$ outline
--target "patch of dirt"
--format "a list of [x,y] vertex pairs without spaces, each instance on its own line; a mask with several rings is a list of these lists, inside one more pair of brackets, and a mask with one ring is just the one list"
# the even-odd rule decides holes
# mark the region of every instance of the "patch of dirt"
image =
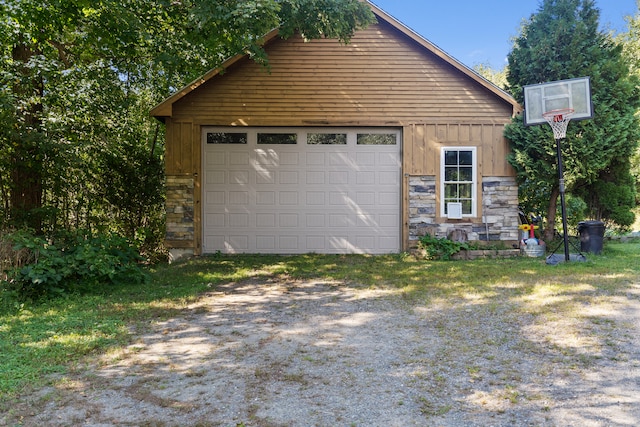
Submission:
[[548,304],[563,303],[551,294],[540,307],[523,297],[497,301],[478,298],[423,304],[403,298],[401,292],[356,289],[336,283],[316,282],[275,283],[254,281],[222,286],[185,309],[183,315],[153,325],[121,354],[108,356],[55,381],[55,385],[20,398],[8,413],[0,416],[0,425],[51,426],[404,426],[640,426],[640,284],[632,284],[625,295],[595,296],[577,302],[576,315],[568,317]]

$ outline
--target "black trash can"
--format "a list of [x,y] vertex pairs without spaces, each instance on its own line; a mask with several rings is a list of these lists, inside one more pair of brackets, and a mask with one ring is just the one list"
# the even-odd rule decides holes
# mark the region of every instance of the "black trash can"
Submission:
[[603,247],[603,243],[605,227],[603,222],[599,221],[584,221],[578,223],[578,231],[580,235],[581,251],[597,254],[601,253]]

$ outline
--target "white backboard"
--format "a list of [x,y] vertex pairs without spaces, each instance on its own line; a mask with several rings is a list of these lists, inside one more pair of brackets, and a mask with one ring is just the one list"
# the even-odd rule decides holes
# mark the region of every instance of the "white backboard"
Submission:
[[577,78],[532,85],[524,86],[524,124],[528,126],[547,123],[546,119],[543,117],[543,113],[559,109],[571,108],[575,111],[570,120],[581,120],[593,118],[593,108],[591,100],[591,89],[589,77]]

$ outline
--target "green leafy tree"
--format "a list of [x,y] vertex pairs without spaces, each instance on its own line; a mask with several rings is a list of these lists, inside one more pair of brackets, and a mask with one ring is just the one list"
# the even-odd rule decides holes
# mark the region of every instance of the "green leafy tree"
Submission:
[[601,172],[601,178],[588,187],[588,191],[577,191],[586,202],[588,206],[592,209],[596,206],[599,210],[595,213],[595,217],[607,219],[613,226],[625,229],[629,226],[634,223],[635,218],[634,214],[631,210],[635,205],[635,199],[636,195],[635,186],[635,179],[629,172],[629,162],[628,160],[622,164],[612,165],[608,170]]
[[356,0],[132,0],[123,2],[114,0],[1,0],[0,5],[0,192],[4,221],[46,232],[58,228],[102,228],[131,234],[160,211],[158,197],[145,197],[152,193],[161,194],[162,134],[146,113],[151,107],[174,91],[235,54],[248,53],[259,62],[268,63],[261,38],[277,27],[284,38],[298,32],[307,38],[330,37],[346,42],[356,30],[373,22],[374,17],[367,4]]
[[[585,76],[590,76],[595,117],[591,120],[570,123],[563,146],[564,172],[568,193],[578,189],[581,194],[593,194],[605,188],[604,182],[627,185],[627,180],[618,181],[624,174],[624,169],[629,165],[628,160],[635,151],[640,134],[638,120],[635,114],[640,104],[640,95],[637,78],[629,73],[629,66],[622,56],[622,46],[598,30],[599,12],[592,0],[544,0],[537,13],[524,23],[508,57],[509,63],[507,74],[510,93],[523,104],[523,86],[532,84]],[[506,129],[504,134],[512,143],[513,153],[509,158],[526,190],[544,189],[546,193],[547,224],[544,235],[548,239],[553,236],[557,203],[559,192],[555,141],[549,126],[524,127],[522,117],[516,117]],[[603,197],[585,199],[592,216],[597,219],[608,219],[622,226],[628,225],[628,217],[620,214],[620,209],[630,211],[633,206],[626,204],[627,198],[622,196],[614,203],[620,207],[617,214],[613,214],[601,205],[612,201]],[[523,199],[533,200],[532,194],[522,194]],[[613,168],[618,172],[609,173]]]
[[480,63],[473,66],[473,70],[480,75],[497,86],[502,89],[506,89],[508,86],[507,77],[507,69],[506,65],[502,70],[497,70],[492,68],[490,64]]
[[[627,31],[621,34],[617,37],[617,41],[623,45],[623,57],[627,60],[631,72],[635,75],[640,78],[640,0],[637,3],[638,10],[635,15],[627,17]],[[635,177],[636,193],[636,204],[640,204],[640,147],[631,160],[631,174]]]

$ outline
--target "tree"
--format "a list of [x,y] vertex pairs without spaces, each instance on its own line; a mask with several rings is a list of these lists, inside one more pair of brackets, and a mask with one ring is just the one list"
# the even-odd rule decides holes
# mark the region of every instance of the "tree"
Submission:
[[[627,185],[628,181],[623,178],[629,166],[628,160],[635,151],[640,134],[640,127],[635,113],[640,105],[640,95],[637,78],[629,73],[629,67],[622,57],[622,46],[598,30],[599,12],[592,0],[544,0],[538,11],[523,26],[508,57],[507,77],[510,93],[523,104],[523,86],[532,84],[585,76],[591,76],[593,102],[595,114],[594,119],[569,123],[566,139],[563,144],[564,172],[568,193],[593,194],[605,188],[605,182]],[[524,127],[522,117],[517,117],[505,128],[505,136],[511,141],[513,152],[508,159],[516,170],[523,189],[542,191],[546,194],[547,222],[544,235],[548,239],[553,237],[559,188],[557,174],[555,141],[549,126]],[[630,211],[633,206],[626,204],[627,196],[621,194],[615,203],[619,207],[615,216],[602,205],[612,200],[599,197],[588,199],[590,213],[597,219],[608,219],[622,226],[628,225],[628,216],[621,214],[621,210]],[[520,195],[524,201],[533,200],[535,193]]]
[[506,66],[501,70],[496,70],[492,68],[490,64],[479,63],[479,64],[474,65],[473,70],[480,75],[491,82],[495,85],[502,89],[506,89],[508,86],[506,75],[507,75]]
[[[640,79],[640,0],[637,1],[638,10],[634,16],[627,17],[628,30],[617,37],[616,39],[623,47],[623,56],[627,61],[629,65],[631,73],[635,74]],[[632,170],[630,171],[635,178],[636,192],[637,190],[636,200],[636,204],[640,204],[640,147],[631,159]]]
[[[155,104],[183,85],[237,53],[246,53],[266,64],[267,59],[261,44],[263,35],[279,27],[281,37],[289,37],[297,31],[307,38],[330,37],[347,42],[356,30],[373,22],[374,17],[367,4],[356,0],[132,0],[124,2],[113,0],[1,0],[0,5],[0,191],[4,221],[44,231],[62,227],[105,227],[131,230],[134,224],[141,224],[137,191],[141,189],[130,181],[140,179],[159,187],[162,149],[156,141],[163,136],[145,113]],[[113,153],[131,153],[115,168]],[[156,206],[147,206],[145,215],[160,211]]]

